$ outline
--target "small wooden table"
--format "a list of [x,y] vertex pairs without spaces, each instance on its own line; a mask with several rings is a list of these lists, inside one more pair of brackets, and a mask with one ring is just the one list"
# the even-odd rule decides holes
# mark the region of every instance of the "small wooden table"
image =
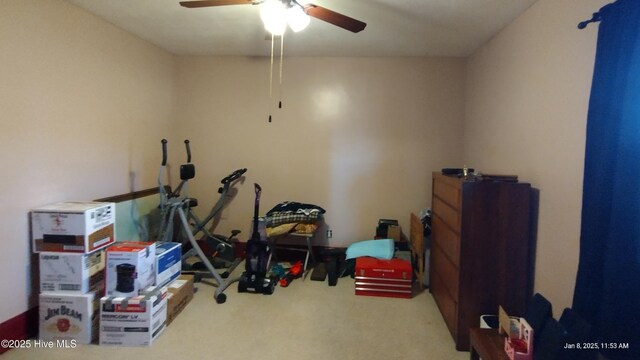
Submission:
[[481,358],[484,360],[510,360],[504,350],[504,337],[498,333],[498,329],[471,328],[469,332],[470,334],[470,360],[477,360]]

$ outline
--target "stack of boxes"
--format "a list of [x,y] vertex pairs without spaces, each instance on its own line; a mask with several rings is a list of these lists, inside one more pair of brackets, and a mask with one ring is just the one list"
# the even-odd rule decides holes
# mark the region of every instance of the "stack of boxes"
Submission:
[[106,295],[100,301],[100,329],[99,333],[100,345],[125,346],[150,346],[193,297],[193,275],[180,275],[182,251],[180,243],[122,242],[118,242],[106,250],[105,276],[106,280]]
[[39,253],[40,273],[39,339],[49,341],[71,341],[76,344],[87,344],[99,341],[100,345],[133,346],[149,346],[164,330],[193,297],[193,276],[181,275],[181,243],[164,243],[115,241],[115,204],[96,202],[63,202],[32,210],[31,217],[33,251]]
[[181,266],[181,243],[119,242],[106,249],[106,296],[100,300],[100,345],[131,346],[150,346],[158,337],[168,324],[167,318],[172,312],[169,290],[167,286],[180,276]]
[[104,293],[104,275],[105,261],[104,248],[115,242],[115,204],[94,202],[65,202],[34,209],[31,213],[32,247],[34,252],[39,253],[40,269],[39,324],[39,339],[49,341],[71,341],[82,344],[87,344],[96,340],[98,335],[99,299]]
[[101,299],[100,332],[100,345],[135,346],[149,346],[164,331],[167,311],[167,289],[163,287],[157,287],[152,291],[146,290],[156,283],[156,244],[151,242],[119,242],[106,250],[106,296]]

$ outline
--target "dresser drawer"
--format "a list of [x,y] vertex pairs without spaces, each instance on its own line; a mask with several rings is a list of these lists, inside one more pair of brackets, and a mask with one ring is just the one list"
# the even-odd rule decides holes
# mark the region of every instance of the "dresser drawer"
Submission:
[[447,225],[453,230],[459,233],[460,229],[460,214],[457,208],[453,208],[447,204],[437,197],[433,197],[432,201],[433,213],[437,216]]
[[432,246],[431,253],[431,266],[433,266],[433,273],[438,274],[448,292],[453,300],[457,301],[458,299],[459,282],[458,275],[458,268],[454,266],[450,260],[444,254],[441,248],[437,246]]
[[461,195],[461,184],[459,180],[454,178],[442,177],[435,177],[433,184],[433,195],[438,197],[451,206],[455,208],[459,208]]
[[431,235],[433,243],[438,245],[442,250],[446,256],[450,259],[454,266],[459,267],[460,236],[459,234],[455,232],[442,221],[439,216],[432,216],[432,233]]
[[450,296],[447,290],[444,288],[442,279],[436,273],[430,280],[431,282],[432,294],[450,332],[455,339],[457,336],[457,304]]

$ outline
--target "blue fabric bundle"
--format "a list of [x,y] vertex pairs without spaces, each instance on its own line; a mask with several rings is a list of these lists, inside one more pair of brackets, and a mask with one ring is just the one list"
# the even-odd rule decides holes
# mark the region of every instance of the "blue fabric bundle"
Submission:
[[394,241],[391,239],[378,239],[374,240],[367,240],[354,243],[349,246],[346,251],[346,259],[350,259],[365,256],[374,257],[380,259],[389,259],[393,258],[395,248],[394,247]]

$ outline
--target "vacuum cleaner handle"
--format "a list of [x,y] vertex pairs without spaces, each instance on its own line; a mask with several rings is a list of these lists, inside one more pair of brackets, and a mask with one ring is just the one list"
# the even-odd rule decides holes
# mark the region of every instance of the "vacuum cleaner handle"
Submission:
[[254,184],[256,197],[255,195],[254,211],[253,226],[252,240],[259,242],[261,239],[258,228],[259,224],[259,206],[261,191],[262,190],[259,184],[255,183]]

